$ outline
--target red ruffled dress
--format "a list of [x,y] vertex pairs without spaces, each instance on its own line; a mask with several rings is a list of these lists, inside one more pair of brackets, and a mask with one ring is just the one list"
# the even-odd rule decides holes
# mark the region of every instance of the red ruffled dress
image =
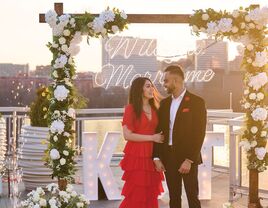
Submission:
[[[122,190],[122,195],[125,197],[121,204],[119,208],[158,208],[158,196],[164,191],[162,185],[162,181],[164,178],[162,173],[156,171],[152,158],[153,142],[140,142],[128,141],[125,146],[124,151],[125,155],[120,164],[121,167],[124,172],[122,178],[125,182],[124,186]],[[133,133],[148,135],[154,134],[158,123],[157,113],[152,109],[152,118],[150,121],[147,117],[143,111],[141,117],[142,118],[137,119],[134,112],[133,106],[131,104],[126,106],[123,118],[122,126],[126,125]]]

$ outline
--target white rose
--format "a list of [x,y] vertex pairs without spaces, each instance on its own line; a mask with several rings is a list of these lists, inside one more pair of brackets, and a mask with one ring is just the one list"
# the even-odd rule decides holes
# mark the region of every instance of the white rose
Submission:
[[244,105],[245,110],[246,109],[250,108],[250,103],[246,102]]
[[58,137],[55,135],[53,138],[53,139],[56,143],[58,141]]
[[73,60],[71,56],[68,61],[68,64],[72,65],[73,64]]
[[248,44],[247,47],[247,48],[249,51],[253,50],[254,46],[252,44]]
[[40,197],[38,193],[36,192],[34,192],[33,196],[33,200],[34,202],[38,202],[40,199]]
[[255,153],[256,155],[259,160],[263,160],[266,154],[266,149],[263,147],[258,147],[260,148],[255,148]]
[[65,36],[69,36],[70,34],[70,30],[67,29],[63,31],[63,35]]
[[249,26],[250,29],[254,29],[255,28],[255,24],[254,23],[250,23]]
[[252,126],[254,127],[251,127],[251,131],[254,135],[255,134],[258,132],[258,128],[256,126]]
[[201,32],[206,32],[206,28],[202,27],[200,29]]
[[260,52],[256,52],[255,61],[253,62],[253,66],[260,67],[262,67],[268,63],[268,55],[266,51],[261,51],[263,52],[258,51]]
[[245,21],[248,22],[250,22],[250,18],[247,14],[245,17]]
[[120,13],[120,15],[123,19],[127,19],[127,16],[125,12],[124,11],[123,9]]
[[40,201],[39,202],[41,207],[46,207],[47,205],[47,203],[45,199],[40,199]]
[[79,208],[84,207],[84,204],[82,202],[78,202],[77,204],[76,202],[77,207]]
[[65,53],[69,52],[68,51],[68,46],[65,44],[61,46],[61,50]]
[[49,10],[45,15],[45,20],[50,26],[51,27],[55,26],[57,21],[57,16],[58,16],[56,12],[53,10]]
[[252,63],[252,59],[250,58],[248,58],[247,61],[248,63]]
[[257,93],[257,100],[263,100],[264,98],[264,94],[262,92],[258,92],[260,93]]
[[54,91],[54,95],[55,97],[58,101],[62,101],[66,99],[67,98],[70,91],[63,85],[58,85]]
[[244,95],[245,95],[249,94],[249,90],[247,89],[244,90]]
[[52,206],[55,206],[57,202],[55,199],[56,198],[53,198],[49,200],[49,204]]
[[75,23],[75,19],[73,18],[70,19],[70,24],[74,24]]
[[64,130],[64,128],[65,126],[63,121],[59,120],[54,120],[51,125],[50,130],[52,133],[57,133],[61,134]]
[[36,204],[32,207],[35,208],[40,208],[40,205],[38,204]]
[[59,39],[59,43],[62,45],[66,43],[66,39],[64,37],[60,37]]
[[51,149],[50,154],[51,159],[54,160],[59,159],[60,158],[60,154],[59,154],[58,150],[54,149]]
[[67,193],[68,191],[69,193],[73,191],[73,186],[69,184],[68,184],[66,189]]
[[67,62],[68,60],[67,56],[65,55],[60,55],[55,61],[54,67],[55,69],[59,68],[63,68]]
[[232,16],[235,18],[237,18],[239,15],[239,10],[235,10],[232,12]]
[[232,19],[230,18],[223,18],[221,19],[220,20],[218,26],[219,30],[223,32],[230,32],[232,28]]
[[261,137],[266,137],[267,135],[267,131],[261,131]]
[[60,164],[63,165],[67,164],[66,163],[66,159],[62,158],[60,160]]
[[195,25],[193,25],[192,28],[193,32],[198,32],[199,30],[199,28]]
[[245,151],[249,151],[251,148],[251,146],[249,142],[247,141],[241,141],[239,144],[239,146],[243,147]]
[[251,114],[252,117],[254,121],[263,121],[267,119],[267,110],[264,108],[258,107],[260,108],[256,108]]
[[206,14],[202,14],[202,20],[207,21],[209,19],[209,15],[205,13]]
[[239,32],[238,31],[238,28],[235,26],[232,27],[232,32],[235,33]]
[[72,197],[76,197],[77,195],[78,194],[74,191],[72,191],[71,195]]
[[64,136],[69,137],[71,135],[67,132],[64,132],[63,136],[64,134]]
[[75,118],[75,110],[73,108],[69,108],[68,111],[67,115],[72,118]]
[[111,29],[112,29],[113,33],[117,33],[119,30],[118,26],[114,25],[113,25]]
[[57,43],[53,42],[51,46],[51,47],[56,48],[58,48],[59,45]]
[[255,100],[256,98],[256,93],[250,93],[249,96],[250,101],[251,100]]
[[69,152],[65,150],[64,149],[63,154],[66,156],[70,155],[69,154]]
[[253,147],[257,146],[257,142],[255,140],[251,142],[251,147]]
[[247,26],[246,25],[243,21],[240,26],[242,30],[243,29]]
[[254,90],[258,90],[262,87],[268,82],[268,78],[266,73],[264,72],[260,72],[262,73],[258,73],[257,75],[250,77],[248,85],[251,87],[253,87]]

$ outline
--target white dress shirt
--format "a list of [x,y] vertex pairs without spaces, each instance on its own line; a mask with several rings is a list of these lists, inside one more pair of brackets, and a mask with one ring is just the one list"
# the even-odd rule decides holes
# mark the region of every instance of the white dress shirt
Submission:
[[175,98],[174,97],[172,94],[172,100],[170,108],[170,113],[169,130],[169,143],[167,144],[171,145],[173,144],[172,141],[172,137],[174,124],[177,112],[179,108],[183,98],[186,92],[186,89],[184,89],[182,93],[181,93],[179,97]]

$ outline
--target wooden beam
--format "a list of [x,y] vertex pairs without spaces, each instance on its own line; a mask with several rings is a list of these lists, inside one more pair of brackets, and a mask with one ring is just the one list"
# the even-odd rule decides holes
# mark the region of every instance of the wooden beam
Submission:
[[[189,23],[189,21],[190,15],[188,14],[127,14],[129,23]],[[41,23],[45,23],[45,14],[39,14],[39,22]],[[72,15],[79,16],[84,14],[70,14]],[[94,16],[98,16],[100,14],[93,14]]]

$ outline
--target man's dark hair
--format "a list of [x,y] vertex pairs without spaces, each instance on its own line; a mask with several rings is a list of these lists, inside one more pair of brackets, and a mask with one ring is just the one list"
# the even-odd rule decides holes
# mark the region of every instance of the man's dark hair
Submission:
[[184,73],[181,66],[177,65],[171,65],[167,67],[164,72],[170,72],[168,73],[175,75],[179,75],[184,81]]

